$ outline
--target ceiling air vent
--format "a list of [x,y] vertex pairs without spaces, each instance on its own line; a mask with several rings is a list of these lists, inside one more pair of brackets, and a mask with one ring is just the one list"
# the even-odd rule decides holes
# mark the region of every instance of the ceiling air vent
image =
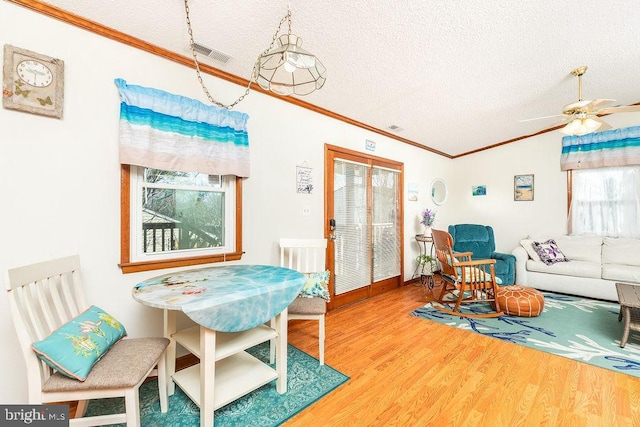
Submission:
[[203,55],[220,62],[226,64],[231,58],[231,56],[222,52],[205,46],[196,42],[194,42],[193,46],[195,51],[199,54]]
[[390,130],[394,132],[400,132],[404,130],[404,129],[396,125],[391,125],[387,128]]

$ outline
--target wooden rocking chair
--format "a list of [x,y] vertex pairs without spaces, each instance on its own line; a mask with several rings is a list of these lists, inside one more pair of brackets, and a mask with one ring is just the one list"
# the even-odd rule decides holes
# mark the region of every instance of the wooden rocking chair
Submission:
[[463,303],[488,302],[494,311],[496,309],[495,300],[497,293],[498,285],[494,269],[495,259],[472,260],[472,252],[454,253],[452,249],[453,245],[453,239],[449,233],[439,230],[432,230],[434,246],[437,258],[441,266],[441,274],[444,282],[438,301],[442,304],[455,302],[443,300],[448,291],[458,291],[453,310],[438,306],[434,308],[447,313],[467,317],[498,317],[505,313],[497,311],[485,313],[469,313],[461,312],[460,308]]

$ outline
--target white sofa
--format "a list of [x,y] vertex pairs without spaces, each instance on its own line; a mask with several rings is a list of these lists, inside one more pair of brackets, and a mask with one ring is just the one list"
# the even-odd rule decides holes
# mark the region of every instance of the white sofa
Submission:
[[[632,283],[640,284],[640,239],[614,238],[595,236],[564,236],[555,236],[531,237],[521,240],[520,245],[511,252],[516,256],[516,283],[538,289],[613,301],[618,301],[615,285],[616,282]],[[544,264],[533,248],[533,242],[544,242],[549,239],[555,240],[559,249],[570,261],[557,263],[550,265]]]

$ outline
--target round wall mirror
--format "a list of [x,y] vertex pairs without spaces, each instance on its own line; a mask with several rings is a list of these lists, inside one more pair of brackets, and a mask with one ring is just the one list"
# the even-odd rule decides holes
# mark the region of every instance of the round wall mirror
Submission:
[[437,178],[432,181],[431,186],[431,197],[433,201],[436,205],[442,205],[446,202],[447,198],[447,189],[446,184],[444,180],[440,178]]

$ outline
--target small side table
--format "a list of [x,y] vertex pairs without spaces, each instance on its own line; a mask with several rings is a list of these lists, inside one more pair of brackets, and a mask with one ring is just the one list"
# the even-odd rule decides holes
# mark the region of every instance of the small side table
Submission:
[[[433,289],[435,284],[434,281],[433,274],[438,271],[430,269],[425,272],[426,264],[418,264],[414,272],[412,278],[414,278],[420,275],[420,283],[423,285],[427,285],[429,289]],[[418,243],[420,251],[420,256],[427,255],[428,252],[432,258],[433,256],[433,240],[432,236],[427,236],[423,234],[419,234],[414,237]],[[429,251],[427,251],[427,246],[428,242],[430,245]]]
[[620,344],[620,347],[625,347],[627,342],[630,330],[640,332],[640,286],[622,283],[617,283],[615,284],[620,306],[620,310],[618,318],[620,322],[624,317],[624,329]]

